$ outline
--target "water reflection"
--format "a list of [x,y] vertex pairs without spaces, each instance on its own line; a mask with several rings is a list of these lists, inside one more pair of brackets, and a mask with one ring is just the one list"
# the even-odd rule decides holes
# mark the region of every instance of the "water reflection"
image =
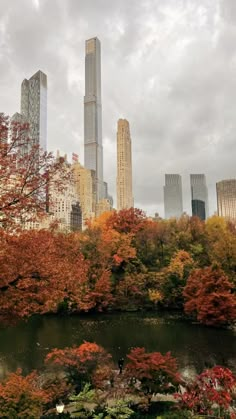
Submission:
[[150,351],[159,351],[163,353],[170,351],[178,360],[180,370],[187,374],[191,374],[195,371],[199,372],[206,366],[210,367],[216,364],[224,365],[236,371],[236,333],[230,330],[212,329],[197,325],[192,325],[172,315],[166,315],[127,313],[106,315],[66,317],[47,316],[32,319],[27,323],[21,323],[16,326],[0,330],[0,377],[4,376],[9,371],[13,371],[19,367],[25,372],[43,368],[43,360],[47,352],[56,347],[61,348],[80,344],[85,340],[96,342],[106,348],[116,361],[133,347],[144,346]]

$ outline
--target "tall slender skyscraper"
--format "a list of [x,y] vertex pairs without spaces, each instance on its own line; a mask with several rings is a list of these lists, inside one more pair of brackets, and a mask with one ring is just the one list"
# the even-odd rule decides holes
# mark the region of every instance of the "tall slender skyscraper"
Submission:
[[191,197],[192,211],[192,215],[194,216],[198,216],[200,219],[205,220],[208,216],[208,194],[206,182],[206,178],[204,174],[190,174]]
[[33,144],[39,145],[39,147],[45,151],[47,147],[47,77],[41,70],[36,73],[28,80],[24,79],[21,86],[21,115],[26,119],[29,124],[29,136],[31,139]]
[[217,205],[218,215],[226,218],[230,220],[236,220],[236,179],[230,179],[228,180],[223,180],[219,182],[216,184],[217,198]]
[[96,201],[98,201],[104,197],[103,172],[103,158],[102,135],[102,116],[101,93],[101,53],[100,42],[97,37],[86,40],[85,72],[85,85],[84,108],[84,163],[86,168],[95,171],[96,185]]
[[129,122],[125,119],[118,119],[117,140],[117,209],[120,210],[126,208],[130,208],[134,206],[134,202],[132,188],[132,160],[131,139],[130,135]]
[[182,180],[180,175],[178,174],[166,174],[165,177],[164,196],[164,200],[165,218],[169,218],[173,217],[178,218],[183,214],[183,210],[182,189]]

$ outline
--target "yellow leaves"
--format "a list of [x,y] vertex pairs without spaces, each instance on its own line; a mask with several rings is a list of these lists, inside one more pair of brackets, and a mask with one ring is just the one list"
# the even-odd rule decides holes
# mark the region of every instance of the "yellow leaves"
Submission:
[[172,273],[176,274],[182,279],[184,275],[184,272],[186,267],[190,267],[194,265],[194,262],[192,258],[188,252],[181,250],[176,253],[176,254],[171,260],[170,264],[168,269],[170,273]]
[[218,240],[221,236],[221,235],[225,233],[227,229],[227,224],[226,220],[222,217],[217,216],[213,216],[209,218],[208,218],[206,222],[206,230],[208,237],[209,240],[212,241]]
[[161,292],[157,290],[153,289],[148,289],[148,292],[149,300],[154,303],[157,304],[158,302],[163,300],[163,296]]

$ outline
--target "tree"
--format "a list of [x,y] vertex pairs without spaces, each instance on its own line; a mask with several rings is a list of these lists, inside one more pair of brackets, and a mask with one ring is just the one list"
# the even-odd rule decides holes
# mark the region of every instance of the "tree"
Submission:
[[163,294],[163,304],[168,307],[175,308],[183,308],[183,289],[186,284],[186,280],[190,272],[194,265],[194,262],[192,258],[189,253],[183,250],[179,250],[172,258],[168,267],[163,269],[162,285],[161,290]]
[[26,376],[22,376],[20,368],[15,373],[11,373],[0,385],[0,415],[2,419],[23,419],[39,417],[43,411],[43,404],[48,401],[48,394],[44,390],[40,389],[39,382],[39,377],[35,371]]
[[232,293],[232,286],[227,277],[221,269],[217,267],[208,267],[206,268],[194,270],[189,277],[183,292],[186,301],[184,305],[184,309],[186,313],[195,316],[197,320],[204,324],[209,325],[219,326],[228,324],[236,319],[236,301],[235,294]]
[[121,233],[132,233],[134,234],[142,228],[146,221],[146,218],[145,214],[142,210],[135,208],[128,208],[130,209],[125,209],[118,211],[114,211],[112,212],[110,217],[108,218],[106,223],[108,227],[113,229]]
[[145,348],[134,348],[127,356],[128,360],[125,371],[126,375],[131,381],[132,384],[134,379],[140,381],[140,388],[143,393],[151,395],[158,392],[165,393],[171,392],[180,382],[180,377],[177,368],[176,359],[172,357],[170,351],[163,355],[159,352],[146,353]]
[[0,254],[0,262],[1,266],[0,279],[0,314],[5,317],[17,319],[17,317],[24,318],[36,313],[41,314],[49,312],[57,312],[59,304],[66,302],[68,311],[85,311],[90,309],[94,303],[89,300],[89,288],[87,277],[88,265],[80,251],[80,246],[75,234],[69,234],[67,235],[44,230],[36,231],[24,231],[17,235],[13,235],[2,232],[0,236],[1,249]]
[[85,342],[78,347],[67,348],[61,349],[54,349],[49,353],[47,355],[45,359],[45,363],[50,365],[64,369],[68,376],[70,380],[76,388],[80,390],[83,383],[92,383],[94,377],[96,383],[98,383],[97,376],[97,371],[103,366],[110,365],[111,355],[106,352],[104,348],[97,344],[88,342]]
[[213,415],[217,410],[220,415],[219,417],[225,417],[223,413],[229,412],[230,405],[232,408],[234,390],[236,383],[236,378],[229,369],[220,366],[216,366],[211,369],[208,369],[196,377],[192,383],[187,383],[185,390],[182,394],[176,394],[175,396],[179,403],[180,409],[188,409],[196,414]]
[[32,140],[27,136],[28,124],[22,124],[18,122],[11,122],[4,114],[0,113],[0,217],[0,225],[6,229],[17,225],[21,222],[33,219],[37,215],[44,213],[50,197],[47,192],[47,188],[50,182],[53,183],[54,188],[59,190],[63,187],[63,183],[68,177],[68,172],[66,172],[63,163],[63,159],[55,161],[52,154],[44,152],[36,145],[32,143]]

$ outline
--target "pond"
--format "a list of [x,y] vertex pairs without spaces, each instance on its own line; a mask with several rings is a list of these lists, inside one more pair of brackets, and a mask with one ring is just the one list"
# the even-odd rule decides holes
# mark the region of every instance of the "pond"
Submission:
[[53,348],[62,348],[69,346],[81,344],[84,340],[99,343],[112,354],[114,361],[127,354],[132,347],[143,346],[149,351],[159,351],[163,353],[169,351],[177,358],[180,371],[186,375],[202,371],[205,366],[212,366],[216,364],[227,366],[236,372],[236,332],[232,330],[216,329],[193,324],[182,319],[178,315],[170,314],[142,313],[115,313],[113,314],[104,314],[62,317],[56,316],[44,316],[32,318],[27,322],[22,322],[13,327],[0,328],[0,378],[17,368],[22,368],[23,372],[27,374],[30,370],[43,368],[43,361],[47,353]]

